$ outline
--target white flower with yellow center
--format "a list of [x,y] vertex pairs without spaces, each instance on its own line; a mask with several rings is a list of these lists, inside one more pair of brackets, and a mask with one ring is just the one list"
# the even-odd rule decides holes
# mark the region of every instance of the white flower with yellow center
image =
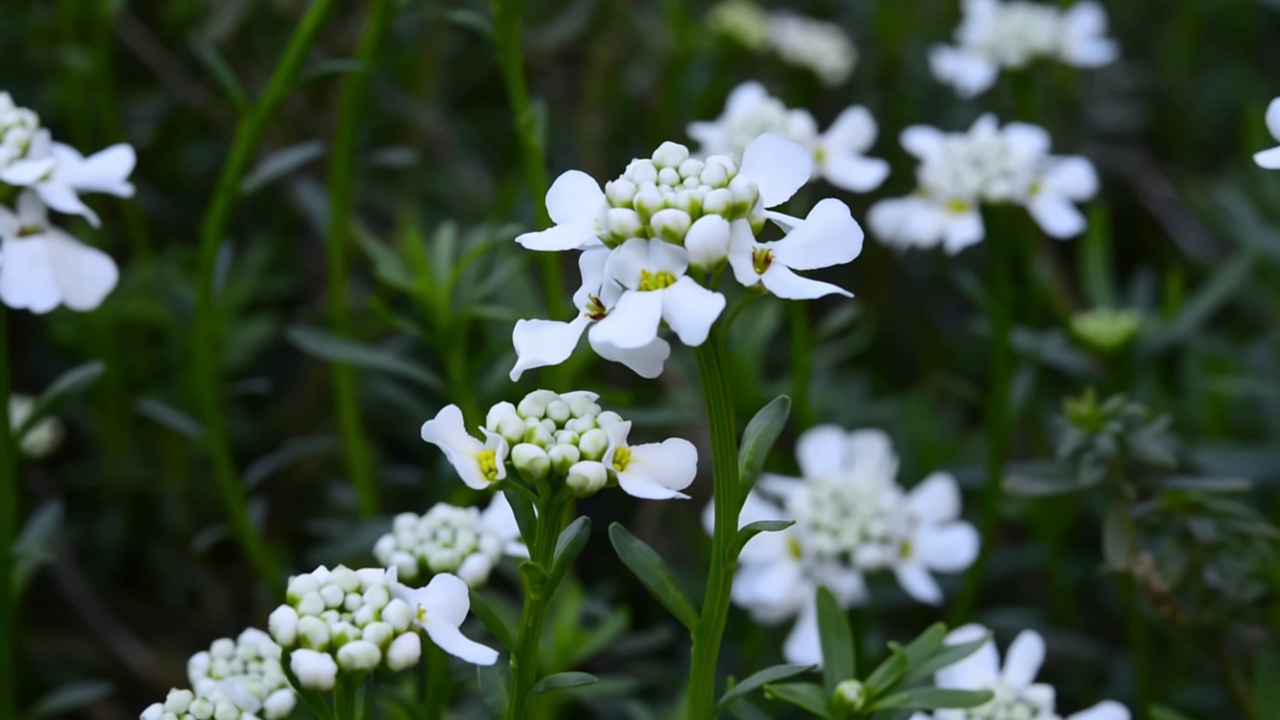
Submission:
[[396,582],[396,570],[392,568],[387,571],[394,599],[406,603],[412,612],[411,617],[413,624],[425,631],[432,641],[444,651],[467,662],[478,665],[493,665],[499,656],[497,651],[467,638],[460,629],[468,614],[470,605],[469,589],[466,583],[458,577],[447,574],[435,575],[425,588],[413,589]]
[[757,242],[746,221],[735,221],[729,255],[730,265],[738,282],[747,288],[759,283],[776,296],[788,299],[813,299],[836,293],[850,298],[853,294],[837,286],[796,275],[795,270],[812,270],[849,263],[861,253],[864,233],[843,203],[828,199],[818,203],[804,220],[783,216],[779,213],[770,213],[771,219],[791,226],[790,232],[781,240],[764,243]]
[[401,580],[411,582],[423,574],[453,573],[473,587],[478,587],[486,582],[492,570],[504,555],[528,558],[528,550],[520,539],[520,531],[508,502],[502,493],[496,493],[484,511],[438,503],[425,514],[403,513],[394,518],[391,532],[381,537],[374,546],[373,554],[384,567],[395,567]]
[[461,410],[454,404],[441,409],[434,419],[425,422],[421,429],[421,436],[424,441],[439,447],[464,482],[473,489],[483,490],[506,478],[506,462],[509,450],[508,442],[500,435],[484,427],[479,429],[485,438],[483,442],[467,434]]
[[688,499],[682,491],[694,481],[697,471],[697,451],[691,442],[678,438],[672,438],[659,443],[628,445],[631,423],[627,421],[616,421],[603,426],[609,443],[602,462],[624,492],[641,499]]
[[116,285],[119,275],[115,262],[104,252],[81,242],[49,223],[46,207],[33,191],[27,190],[18,195],[15,214],[0,204],[0,301],[12,308],[29,310],[36,313],[46,313],[61,305],[76,311],[87,311],[97,308]]
[[80,193],[104,193],[123,198],[132,197],[136,188],[127,180],[136,165],[136,154],[132,146],[125,144],[112,146],[86,158],[80,152],[65,144],[53,141],[47,130],[40,130],[33,136],[25,158],[13,164],[0,175],[0,180],[16,186],[27,187],[36,192],[42,202],[58,212],[83,216],[94,228],[100,224],[97,214],[79,198]]

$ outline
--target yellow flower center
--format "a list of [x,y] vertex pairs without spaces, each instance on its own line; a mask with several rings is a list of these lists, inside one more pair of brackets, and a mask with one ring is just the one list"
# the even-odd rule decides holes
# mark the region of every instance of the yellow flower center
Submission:
[[427,615],[427,610],[425,606],[419,604],[416,615],[418,624],[424,623]]
[[799,560],[803,558],[803,549],[798,539],[794,538],[794,537],[788,540],[788,549],[789,553],[794,559]]
[[965,200],[953,199],[948,201],[947,201],[944,207],[948,212],[957,214],[966,212],[970,209],[970,205]]
[[772,251],[761,247],[757,247],[752,249],[752,260],[753,268],[757,274],[763,275],[770,266],[773,260],[773,255]]
[[28,237],[38,235],[42,233],[43,229],[36,225],[28,225],[22,226],[18,229],[17,237]]
[[479,464],[482,473],[487,480],[492,481],[497,479],[498,473],[498,469],[495,450],[487,449],[479,453],[476,458]]
[[900,545],[899,552],[900,558],[905,560],[912,557],[913,549],[912,543],[909,541],[903,541]]
[[654,273],[642,269],[639,287],[639,291],[653,291],[662,289],[671,286],[676,282],[676,278],[672,273],[665,271],[661,271]]
[[613,458],[613,468],[618,472],[624,472],[630,463],[632,454],[630,449],[626,447],[621,447],[616,449]]

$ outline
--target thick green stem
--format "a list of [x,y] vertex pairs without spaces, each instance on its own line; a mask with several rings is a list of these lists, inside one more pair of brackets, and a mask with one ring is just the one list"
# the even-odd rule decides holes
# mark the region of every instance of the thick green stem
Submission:
[[[532,581],[526,576],[526,590],[516,647],[511,656],[511,685],[508,698],[507,720],[520,720],[529,716],[528,695],[537,680],[538,652],[548,602],[556,588],[546,582]],[[563,525],[562,504],[552,499],[539,506],[534,540],[529,546],[531,561],[550,574],[556,545]]]
[[314,0],[294,32],[260,99],[239,120],[233,142],[201,227],[195,313],[193,375],[195,390],[204,421],[205,443],[214,467],[214,476],[234,534],[264,582],[279,590],[281,583],[278,562],[249,518],[245,492],[239,480],[228,436],[222,404],[222,382],[221,371],[223,318],[215,294],[215,277],[218,255],[234,206],[240,195],[240,183],[252,160],[267,126],[294,86],[306,55],[325,20],[336,4],[336,0]]
[[[343,82],[339,102],[339,118],[332,151],[329,175],[329,213],[327,233],[329,317],[333,333],[341,338],[351,336],[351,318],[347,291],[352,219],[356,193],[354,189],[357,137],[368,95],[372,69],[394,13],[392,0],[370,0],[365,29],[355,58],[363,67],[362,71],[349,74]],[[372,456],[367,442],[359,404],[357,376],[354,367],[341,363],[331,365],[335,407],[342,439],[347,470],[357,491],[361,515],[369,517],[377,514],[379,506]]]
[[[551,222],[545,203],[549,182],[541,123],[532,105],[526,79],[520,33],[522,20],[523,0],[492,0],[494,19],[494,43],[508,98],[515,121],[528,188],[532,196],[540,228],[550,227]],[[563,282],[558,255],[554,253],[540,253],[547,310],[553,318],[562,319],[569,313],[563,294]]]
[[959,624],[970,616],[980,591],[997,528],[1004,470],[1011,444],[1012,430],[1011,388],[1014,363],[1011,341],[1013,294],[1013,276],[1017,254],[1014,244],[1017,239],[1008,224],[988,223],[987,247],[989,292],[987,306],[991,334],[990,343],[990,370],[986,414],[987,471],[981,499],[980,518],[981,548],[977,559],[967,574],[963,588],[952,610],[952,623]]
[[693,635],[691,666],[688,691],[687,720],[706,720],[715,716],[718,658],[730,606],[730,593],[737,562],[734,544],[743,497],[738,488],[738,439],[732,399],[725,370],[725,356],[721,336],[714,334],[696,352],[710,424],[714,481],[714,511],[715,521],[708,583],[699,620]]
[[7,310],[0,305],[0,717],[7,718],[17,717],[17,689],[19,685],[17,676],[18,612],[18,601],[16,589],[13,584],[13,548],[17,533],[18,505],[20,500],[16,445],[11,428],[9,412],[10,385],[9,348],[7,338]]

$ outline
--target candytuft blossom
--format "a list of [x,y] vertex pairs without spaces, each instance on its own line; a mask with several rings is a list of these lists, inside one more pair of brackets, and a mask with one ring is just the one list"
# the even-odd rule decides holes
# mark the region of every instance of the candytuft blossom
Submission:
[[484,585],[493,569],[504,555],[528,558],[528,550],[520,539],[520,532],[513,513],[504,495],[497,492],[483,512],[476,508],[457,507],[446,503],[438,503],[425,514],[401,513],[394,518],[391,532],[381,537],[374,546],[373,554],[384,567],[396,568],[400,581],[411,582],[423,574],[451,573],[457,575],[472,587]]
[[407,604],[412,613],[412,621],[415,626],[424,630],[435,644],[449,654],[476,665],[491,665],[496,662],[498,655],[497,651],[469,639],[462,634],[460,628],[470,609],[469,589],[466,583],[455,575],[441,574],[434,576],[425,588],[413,589],[395,581],[396,570],[392,568],[388,572],[393,598]]
[[464,482],[473,489],[483,490],[506,477],[506,461],[509,450],[507,440],[486,428],[479,428],[485,438],[483,442],[466,433],[461,410],[454,404],[441,409],[435,418],[424,423],[421,429],[421,436],[423,440],[440,448]]

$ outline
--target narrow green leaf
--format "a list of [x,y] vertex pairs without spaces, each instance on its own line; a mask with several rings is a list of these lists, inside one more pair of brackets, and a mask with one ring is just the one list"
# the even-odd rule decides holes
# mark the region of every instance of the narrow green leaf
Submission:
[[562,689],[594,684],[599,682],[599,678],[587,673],[570,671],[550,675],[537,682],[529,691],[533,694],[542,694]]
[[815,665],[799,665],[783,664],[769,667],[761,670],[745,678],[742,682],[735,685],[722,696],[718,703],[718,708],[724,708],[767,684],[792,677],[816,669]]
[[471,30],[490,40],[494,37],[495,30],[492,18],[476,9],[466,7],[450,9],[445,14],[447,20],[457,26]]
[[610,541],[619,557],[658,601],[692,632],[698,621],[697,612],[678,584],[674,574],[659,555],[648,545],[633,535],[619,523],[614,523],[609,528]]
[[105,370],[105,365],[98,360],[80,365],[65,372],[52,382],[36,401],[31,413],[24,421],[15,434],[15,442],[19,442],[42,420],[46,417],[65,399],[88,389],[101,377]]
[[536,537],[537,517],[532,501],[529,496],[511,486],[502,490],[513,512],[522,536],[526,543],[530,543]]
[[20,597],[30,577],[40,566],[55,559],[57,555],[56,548],[64,521],[64,509],[61,501],[51,500],[42,504],[30,515],[12,548],[13,564],[11,570],[11,591],[14,598]]
[[263,187],[290,174],[307,164],[323,156],[325,152],[325,144],[316,140],[310,140],[280,149],[270,154],[262,160],[244,176],[240,185],[241,193],[250,194]]
[[578,518],[562,531],[557,541],[553,556],[550,583],[550,587],[556,587],[585,547],[589,539],[591,530],[591,523],[590,518],[583,516]]
[[546,590],[549,577],[549,571],[540,564],[531,560],[526,560],[519,563],[518,570],[523,579],[526,594],[534,598],[539,598],[543,596]]
[[946,626],[942,623],[934,623],[909,643],[903,649],[907,657],[909,669],[918,666],[929,658],[934,656],[943,648],[947,632]]
[[319,328],[296,326],[285,332],[289,342],[303,352],[331,362],[348,364],[358,368],[386,373],[416,382],[427,389],[444,390],[446,386],[438,376],[386,349],[373,347],[340,337]]
[[792,520],[764,520],[750,523],[739,530],[736,536],[736,548],[740,551],[752,538],[761,533],[766,532],[775,532],[782,531],[796,523]]
[[831,719],[830,698],[821,686],[809,683],[786,683],[777,685],[769,684],[764,687],[766,697],[788,703],[801,708],[820,718]]
[[83,710],[99,703],[111,695],[113,691],[113,684],[99,680],[90,680],[61,686],[39,699],[24,716],[30,720],[36,720],[40,718],[53,717],[74,711]]
[[173,406],[154,398],[144,397],[138,399],[134,405],[135,412],[154,421],[168,429],[195,442],[204,442],[204,426],[191,416]]
[[469,592],[471,605],[470,610],[499,642],[509,650],[515,649],[516,641],[516,635],[504,620],[498,609],[482,595],[473,589]]
[[990,690],[978,690],[976,691],[924,687],[912,689],[885,697],[872,703],[868,709],[874,711],[892,709],[905,709],[928,710],[943,708],[970,708],[979,706],[991,700],[994,695]]
[[952,645],[945,645],[926,660],[909,668],[908,673],[903,677],[903,682],[908,684],[925,680],[939,670],[954,664],[973,654],[990,640],[990,634],[985,634],[980,639]]
[[844,680],[856,679],[856,663],[852,632],[845,613],[830,590],[824,586],[819,588],[817,598],[818,618],[823,665],[823,676],[825,692],[830,696],[834,694],[837,685]]
[[891,655],[872,671],[864,683],[870,697],[876,697],[885,693],[894,687],[905,675],[909,667],[907,654],[901,647],[891,647]]
[[231,67],[212,43],[201,37],[193,35],[190,39],[189,44],[195,56],[208,71],[238,111],[243,113],[248,107],[248,100],[243,88]]
[[739,484],[741,497],[745,497],[754,485],[762,471],[768,455],[785,426],[791,410],[791,402],[789,397],[782,395],[770,402],[755,415],[745,429],[739,453]]

